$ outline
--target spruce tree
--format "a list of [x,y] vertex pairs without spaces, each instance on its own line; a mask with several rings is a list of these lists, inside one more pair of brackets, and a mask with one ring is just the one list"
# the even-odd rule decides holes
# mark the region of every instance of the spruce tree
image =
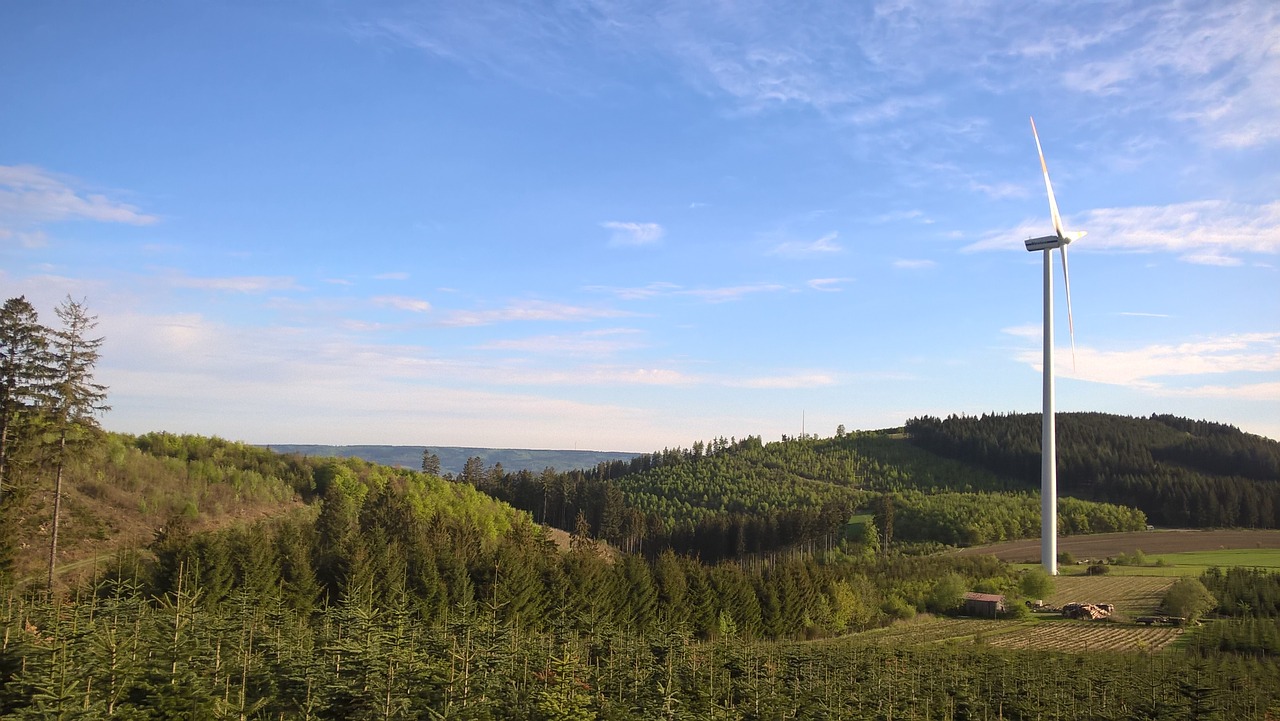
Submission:
[[85,303],[73,300],[68,296],[55,310],[63,326],[52,335],[50,360],[52,372],[49,404],[58,439],[48,578],[48,590],[52,593],[56,561],[63,475],[67,454],[67,442],[79,429],[96,430],[98,426],[95,415],[110,409],[105,403],[107,387],[94,381],[93,374],[103,339],[88,337],[97,324],[96,316],[89,315]]
[[22,416],[37,405],[46,395],[50,379],[48,348],[49,330],[39,324],[36,311],[23,296],[6,300],[0,311],[0,502],[5,501],[13,486],[11,466],[16,430],[22,420]]

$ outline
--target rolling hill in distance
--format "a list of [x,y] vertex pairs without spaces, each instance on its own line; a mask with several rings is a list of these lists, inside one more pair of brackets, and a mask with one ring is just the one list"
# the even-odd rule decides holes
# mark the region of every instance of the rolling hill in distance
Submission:
[[468,458],[479,457],[487,467],[499,464],[508,471],[528,470],[538,472],[548,467],[563,471],[589,468],[616,460],[628,460],[640,453],[604,451],[509,449],[466,447],[410,446],[396,445],[325,445],[303,444],[268,444],[264,446],[278,453],[295,453],[310,457],[358,458],[373,463],[416,470],[420,468],[424,450],[438,455],[442,473],[460,474]]

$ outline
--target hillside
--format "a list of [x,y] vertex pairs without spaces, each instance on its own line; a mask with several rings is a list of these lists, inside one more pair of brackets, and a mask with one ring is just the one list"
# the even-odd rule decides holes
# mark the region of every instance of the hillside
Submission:
[[[913,445],[899,433],[877,430],[824,438],[809,436],[766,443],[757,437],[700,442],[687,449],[671,449],[572,473],[472,473],[460,478],[558,528],[573,530],[580,515],[593,533],[625,550],[655,553],[665,547],[713,560],[776,550],[797,545],[832,547],[846,540],[877,542],[864,528],[845,528],[855,510],[870,511],[889,498],[889,539],[913,543],[969,545],[1036,535],[1039,527],[1039,501],[1033,489],[1026,484],[965,463],[943,458]],[[1066,497],[1060,500],[1060,529],[1064,534],[1132,530],[1145,527],[1146,517],[1134,509]],[[879,537],[884,538],[886,529],[879,523]],[[876,515],[885,517],[883,504]]]
[[[1058,414],[1058,480],[1061,494],[1141,508],[1156,526],[1280,528],[1280,442],[1246,433],[1227,425],[1163,415],[1139,418],[1096,413]],[[915,418],[907,422],[905,431],[913,444],[947,459],[959,461],[1032,487],[1039,486],[1041,416],[1034,414]]]
[[[443,514],[453,518],[465,518],[492,530],[510,528],[519,513],[464,486],[411,471],[367,463],[359,459],[310,458],[211,437],[157,433],[138,436],[108,432],[96,441],[80,445],[67,466],[63,492],[58,559],[60,581],[101,571],[120,550],[145,548],[180,526],[186,534],[247,527],[259,521],[288,518],[313,519],[328,487],[336,484],[361,497],[394,481],[403,486],[412,504],[426,517]],[[19,579],[40,576],[47,567],[52,496],[47,470],[32,469],[16,481],[18,501],[9,513],[10,527],[5,529],[13,548],[13,572]]]
[[524,469],[536,471],[549,467],[564,471],[587,468],[617,460],[627,460],[639,454],[624,452],[561,450],[505,449],[468,447],[412,446],[391,445],[339,445],[269,444],[264,446],[279,453],[290,454],[294,453],[310,457],[355,457],[373,463],[395,467],[420,469],[424,451],[439,456],[441,472],[459,475],[470,458],[477,457],[486,465],[500,464],[504,468],[513,471]]
[[[1080,687],[1115,719],[1151,696],[1171,705],[1192,691],[1216,695],[1231,718],[1257,718],[1280,697],[1274,664],[1245,655],[1275,626],[1272,617],[1235,619],[1215,636],[1193,639],[1209,661],[1166,646],[1180,631],[1057,620],[958,619],[964,589],[1004,594],[1023,612],[1028,576],[989,555],[877,553],[879,530],[844,539],[850,512],[869,507],[895,539],[985,538],[1022,532],[1038,506],[1015,480],[920,449],[898,432],[778,440],[721,440],[563,473],[494,473],[469,463],[462,483],[355,459],[311,458],[195,436],[110,434],[78,447],[65,512],[106,536],[80,534],[73,546],[89,558],[125,541],[105,519],[135,517],[138,529],[152,526],[146,551],[125,564],[105,563],[73,593],[23,593],[1,582],[0,716],[51,717],[97,708],[100,716],[291,718],[663,718],[677,705],[692,715],[756,718],[745,711],[758,705],[773,717],[829,717],[832,707],[869,716],[887,708],[906,719],[922,698],[939,708],[960,699],[985,715],[1037,717]],[[1091,531],[1142,520],[1140,511],[1063,498],[1063,521]],[[565,550],[548,539],[531,518],[576,520]],[[1240,581],[1229,575],[1219,585],[1242,598],[1273,578]],[[636,553],[602,553],[592,535],[619,535]],[[38,476],[25,478],[26,504],[39,497]],[[526,514],[486,494],[520,499]]]

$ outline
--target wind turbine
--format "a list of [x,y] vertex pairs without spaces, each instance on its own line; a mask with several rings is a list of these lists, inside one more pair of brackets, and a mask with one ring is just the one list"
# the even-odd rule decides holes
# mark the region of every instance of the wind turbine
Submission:
[[1085,235],[1085,231],[1069,232],[1064,230],[1033,118],[1031,124],[1044,177],[1055,234],[1026,240],[1025,245],[1029,252],[1043,251],[1043,395],[1041,487],[1042,537],[1041,542],[1042,566],[1049,575],[1057,575],[1057,505],[1056,438],[1054,397],[1052,250],[1061,250],[1073,363],[1075,359],[1074,332],[1071,308],[1066,246]]

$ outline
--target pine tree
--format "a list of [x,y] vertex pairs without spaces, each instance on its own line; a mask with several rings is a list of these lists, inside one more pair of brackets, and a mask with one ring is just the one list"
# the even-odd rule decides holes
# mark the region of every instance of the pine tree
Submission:
[[46,395],[49,381],[48,330],[39,324],[36,311],[24,297],[8,299],[0,310],[0,501],[4,501],[9,492],[5,485],[12,486],[10,466],[15,430],[25,412],[37,405]]
[[67,440],[79,429],[97,430],[98,426],[95,416],[110,409],[105,403],[107,387],[93,381],[93,373],[103,338],[89,338],[88,334],[97,326],[96,316],[90,316],[84,303],[75,301],[68,296],[55,310],[62,323],[62,328],[53,334],[51,348],[52,384],[50,402],[52,420],[58,435],[53,515],[49,559],[48,588],[52,593],[56,562],[63,475],[67,454]]
[[421,466],[422,472],[430,475],[439,476],[441,473],[441,461],[438,455],[433,452],[428,448],[423,451]]

